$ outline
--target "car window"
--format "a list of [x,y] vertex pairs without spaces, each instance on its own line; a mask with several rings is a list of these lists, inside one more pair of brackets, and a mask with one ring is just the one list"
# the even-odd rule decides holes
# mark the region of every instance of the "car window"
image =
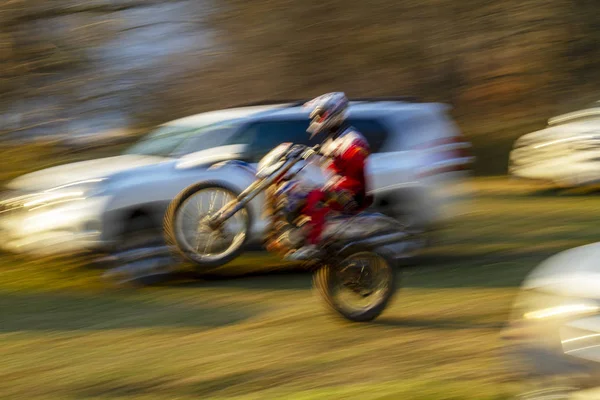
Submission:
[[231,139],[237,132],[241,124],[240,123],[221,123],[202,129],[197,130],[195,135],[188,137],[186,141],[180,144],[174,151],[174,156],[180,157],[181,156],[196,152],[230,144]]
[[380,152],[387,140],[389,133],[383,124],[374,119],[350,118],[348,122],[352,126],[358,130],[366,139],[369,144],[372,153]]
[[174,150],[191,136],[196,134],[199,128],[195,127],[186,127],[170,126],[166,125],[158,128],[145,136],[126,150],[124,154],[129,154],[166,157],[170,156]]
[[280,143],[289,142],[297,144],[312,145],[318,143],[318,139],[310,140],[309,135],[306,130],[310,121],[302,119],[303,120],[284,120],[264,121],[253,123],[249,125],[239,133],[236,137],[232,139],[230,144],[250,144],[250,162],[257,162],[266,154]]
[[191,153],[227,144],[227,142],[235,133],[241,125],[240,120],[230,120],[206,125],[190,126],[164,125],[159,127],[155,130],[145,136],[126,150],[124,154],[128,154],[169,157],[173,156],[177,157]]
[[[257,162],[266,154],[275,147],[284,142],[288,142],[312,146],[323,140],[322,136],[310,139],[310,134],[306,132],[309,124],[309,119],[293,119],[291,120],[283,120],[263,121],[252,123],[242,130],[230,140],[228,144],[250,144],[250,156],[251,162]],[[349,124],[355,128],[363,134],[369,143],[372,152],[379,152],[388,137],[388,132],[382,123],[374,119],[354,118],[356,119],[349,119]]]

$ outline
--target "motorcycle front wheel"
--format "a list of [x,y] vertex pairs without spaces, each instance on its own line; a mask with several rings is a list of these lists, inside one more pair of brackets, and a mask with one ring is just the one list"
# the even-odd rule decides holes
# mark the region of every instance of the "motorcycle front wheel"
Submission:
[[214,229],[210,228],[207,223],[207,218],[218,212],[227,204],[238,197],[238,192],[219,182],[201,182],[185,189],[171,202],[166,212],[164,222],[164,232],[166,243],[179,256],[195,265],[196,272],[203,273],[226,264],[236,258],[242,253],[249,238],[251,223],[251,215],[246,205],[218,228]]
[[383,251],[365,249],[346,255],[338,265],[326,265],[317,270],[313,278],[314,286],[330,309],[348,320],[355,322],[369,322],[378,317],[384,310],[396,292],[396,275],[394,258]]

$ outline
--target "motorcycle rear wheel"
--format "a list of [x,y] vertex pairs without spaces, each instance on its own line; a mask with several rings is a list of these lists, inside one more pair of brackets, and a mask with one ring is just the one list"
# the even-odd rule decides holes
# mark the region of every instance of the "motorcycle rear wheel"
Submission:
[[[343,261],[337,265],[325,265],[314,273],[313,282],[316,289],[330,309],[346,319],[355,322],[368,322],[377,318],[385,309],[395,294],[397,274],[395,268],[395,261],[393,257],[382,249],[373,250],[369,249],[364,249],[345,255]],[[364,298],[376,295],[375,301],[371,304],[361,307],[352,307],[336,295],[336,291],[340,284],[358,296]],[[376,269],[382,274],[380,285],[374,290],[364,283],[365,273],[365,267],[357,266],[357,261],[368,259],[370,274]],[[352,275],[360,274],[359,280],[352,279]],[[354,271],[348,271],[348,268],[354,268]]]
[[[211,215],[230,200],[235,199],[238,195],[237,191],[220,182],[207,181],[195,184],[183,190],[170,204],[165,214],[164,223],[164,235],[167,244],[176,256],[194,264],[196,273],[201,274],[224,265],[238,257],[243,251],[249,239],[252,220],[250,212],[247,206],[240,210],[226,222],[237,221],[241,226],[237,228],[234,224],[233,229],[237,230],[230,244],[219,253],[212,253],[209,249],[214,236],[218,236],[221,232],[209,229],[202,221],[204,217]],[[196,204],[199,216],[191,218],[185,218],[186,208],[194,208],[194,202],[203,204],[205,195],[211,195],[209,206],[206,214],[201,214],[201,206]],[[195,242],[184,233],[186,224],[196,228],[196,237]],[[220,193],[223,197],[218,207],[214,206],[217,201],[216,195]],[[201,229],[203,235],[209,235],[202,241],[199,237]]]

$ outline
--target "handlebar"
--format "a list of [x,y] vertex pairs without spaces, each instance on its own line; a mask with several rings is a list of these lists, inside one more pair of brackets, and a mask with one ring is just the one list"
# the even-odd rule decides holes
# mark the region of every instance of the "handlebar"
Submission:
[[303,159],[308,159],[313,156],[317,154],[319,154],[320,146],[319,144],[318,144],[314,146],[306,149],[303,153],[302,156]]
[[294,161],[294,163],[303,160],[307,160],[313,156],[319,154],[320,146],[319,144],[311,147],[308,147],[304,145],[300,145],[296,144],[291,147],[284,158],[290,161]]

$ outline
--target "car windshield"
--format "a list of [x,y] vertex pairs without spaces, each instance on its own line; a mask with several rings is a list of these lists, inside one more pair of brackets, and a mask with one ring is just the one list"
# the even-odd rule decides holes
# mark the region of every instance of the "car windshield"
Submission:
[[207,126],[190,126],[164,125],[151,132],[125,151],[125,154],[144,155],[151,156],[168,157],[173,156],[177,157],[194,152],[203,150],[221,145],[227,141],[234,130],[235,123],[229,122],[206,125]]
[[232,120],[208,126],[198,130],[196,135],[189,137],[189,139],[181,143],[174,151],[172,155],[176,157],[180,157],[184,155],[230,144],[230,140],[238,130],[240,124]]

